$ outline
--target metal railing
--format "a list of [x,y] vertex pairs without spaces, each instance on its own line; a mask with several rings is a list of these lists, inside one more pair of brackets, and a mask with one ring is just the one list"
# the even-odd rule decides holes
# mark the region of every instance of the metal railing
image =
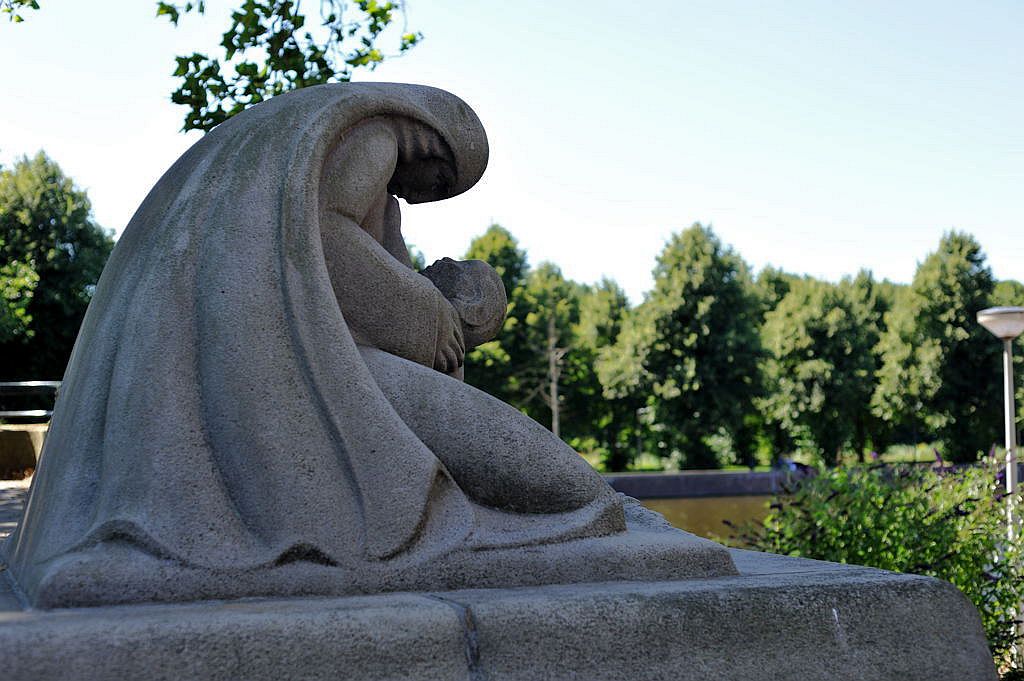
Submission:
[[52,415],[52,405],[55,401],[62,381],[11,381],[9,382],[0,382],[0,398],[13,397],[22,398],[36,396],[52,395],[50,401],[51,409],[0,410],[0,419],[35,420],[48,420]]

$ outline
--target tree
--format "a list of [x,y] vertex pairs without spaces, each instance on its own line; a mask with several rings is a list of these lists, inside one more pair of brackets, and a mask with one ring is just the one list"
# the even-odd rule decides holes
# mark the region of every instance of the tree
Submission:
[[834,465],[841,450],[851,445],[858,451],[862,450],[872,428],[871,399],[877,365],[874,349],[879,339],[879,311],[876,304],[873,277],[862,271],[855,279],[845,278],[837,285],[808,278],[793,281],[789,291],[766,317],[761,336],[766,354],[762,367],[766,393],[756,401],[767,422],[779,425],[791,440],[811,449],[829,465]]
[[[113,245],[111,234],[92,222],[90,202],[85,192],[77,188],[54,161],[40,151],[34,158],[21,158],[11,169],[0,171],[0,253],[16,279],[26,282],[20,286],[19,300],[33,287],[34,291],[19,317],[31,319],[26,329],[0,343],[0,375],[10,379],[53,379],[62,375],[93,290]],[[38,279],[32,287],[26,283],[34,278]]]
[[32,317],[27,308],[38,282],[38,276],[31,266],[23,262],[12,261],[0,267],[0,345],[19,339],[26,339],[35,335],[30,325]]
[[546,262],[529,272],[524,283],[513,291],[513,311],[517,319],[517,355],[513,355],[517,366],[514,382],[517,394],[517,405],[538,422],[548,424],[555,435],[562,437],[561,424],[564,404],[573,405],[578,402],[571,398],[579,373],[563,376],[567,355],[575,349],[574,326],[578,321],[582,287],[573,282],[566,280],[557,266]]
[[607,389],[602,379],[601,366],[611,354],[631,311],[628,299],[624,291],[612,280],[605,278],[595,286],[588,289],[581,299],[579,317],[575,332],[575,345],[569,359],[573,368],[569,370],[576,376],[574,393],[578,401],[577,423],[586,426],[586,434],[577,445],[577,449],[597,452],[600,456],[603,468],[609,471],[625,471],[633,462],[637,453],[635,442],[639,432],[637,413],[645,404],[644,397],[635,391]]
[[[400,1],[356,0],[357,17],[352,19],[343,0],[322,0],[319,4],[319,27],[310,26],[301,0],[245,0],[233,13],[220,45],[223,49],[222,59],[198,52],[176,57],[177,65],[173,75],[181,80],[171,96],[172,102],[188,107],[182,130],[198,129],[206,131],[251,106],[288,91],[325,83],[350,81],[354,70],[361,67],[372,69],[387,58],[378,45],[382,33],[396,21],[396,15],[404,16]],[[205,14],[205,0],[190,0],[183,4],[157,2],[157,16],[166,16],[176,27],[182,15],[192,12]],[[422,40],[422,34],[403,30],[398,38],[397,53],[404,53]]]
[[473,239],[465,255],[465,259],[477,259],[485,261],[493,267],[499,275],[505,287],[506,293],[510,301],[515,289],[522,284],[529,271],[529,267],[525,251],[520,248],[518,242],[509,231],[497,224],[491,224],[483,234]]
[[775,308],[790,290],[794,283],[800,281],[801,277],[770,266],[761,269],[753,283],[753,293],[760,304],[762,317]]
[[991,300],[992,306],[1024,306],[1024,283],[1014,280],[1003,280],[995,284]]
[[[756,410],[744,418],[745,428],[744,439],[751,443],[747,461],[748,465],[754,466],[759,459],[777,463],[784,454],[793,450],[795,444],[789,434],[778,421],[768,418],[762,410]],[[765,316],[776,308],[789,291],[794,282],[800,281],[802,277],[768,265],[760,271],[752,284],[751,295],[758,302],[760,326],[763,327]],[[754,391],[756,396],[764,396],[767,390],[764,384],[764,374],[763,369],[759,371],[758,382]]]
[[988,306],[994,289],[993,279],[980,246],[970,234],[953,231],[944,235],[937,250],[921,263],[909,288],[900,292],[886,320],[888,327],[879,344],[883,358],[872,403],[875,413],[891,425],[910,424],[942,441],[950,458],[955,462],[973,461],[980,452],[999,439],[1001,412],[998,387],[1000,380],[999,344],[976,322],[976,312]]
[[525,314],[522,304],[517,305],[517,293],[529,270],[526,254],[519,246],[517,241],[505,228],[493,223],[484,234],[473,239],[465,255],[465,259],[478,259],[488,263],[497,271],[505,287],[509,305],[508,314],[498,337],[468,353],[465,360],[465,378],[466,382],[518,408],[522,407],[517,375],[523,364],[526,353],[521,332]]
[[752,401],[757,388],[760,345],[757,331],[759,308],[750,291],[751,284],[748,266],[730,248],[724,247],[710,228],[698,224],[672,237],[656,261],[654,288],[636,315],[632,330],[623,330],[622,349],[637,357],[639,366],[631,369],[620,362],[620,380],[611,384],[650,386],[649,402],[659,428],[660,455],[678,457],[687,467],[708,468],[719,465],[706,439],[721,429],[730,434],[742,460],[752,455],[744,418],[753,411]]
[[622,405],[602,399],[602,387],[593,369],[599,350],[614,341],[621,317],[628,306],[624,293],[613,282],[605,281],[593,288],[565,279],[558,267],[544,262],[534,269],[529,268],[525,253],[508,230],[493,224],[484,234],[474,239],[465,258],[485,260],[498,272],[506,288],[509,301],[509,312],[500,335],[467,355],[465,380],[514,406],[546,426],[579,450],[608,452],[607,444],[622,438],[614,432],[618,425],[610,414]]
[[[614,343],[602,347],[598,352],[595,368],[602,388],[602,394],[606,401],[621,405],[621,409],[629,412],[621,417],[625,423],[616,438],[621,451],[609,451],[607,456],[616,458],[605,463],[609,470],[621,470],[632,464],[639,455],[645,451],[661,453],[664,443],[659,437],[660,427],[652,420],[653,406],[656,399],[653,393],[654,378],[646,367],[647,356],[654,343],[654,322],[650,305],[643,304],[624,313]],[[628,439],[623,443],[623,435],[628,435]]]
[[[509,312],[499,337],[470,353],[466,362],[466,381],[509,403],[551,429],[558,437],[578,434],[576,416],[578,401],[575,397],[576,383],[582,379],[575,353],[574,328],[579,316],[579,302],[586,288],[564,278],[559,268],[550,263],[543,263],[535,269],[525,268],[525,261],[512,260],[510,269],[499,264],[506,277],[515,269],[526,274],[509,294]],[[494,253],[515,253],[515,240],[510,238],[498,242],[504,246]],[[561,427],[566,410],[575,423],[564,434]],[[565,374],[567,364],[575,368],[571,373]]]

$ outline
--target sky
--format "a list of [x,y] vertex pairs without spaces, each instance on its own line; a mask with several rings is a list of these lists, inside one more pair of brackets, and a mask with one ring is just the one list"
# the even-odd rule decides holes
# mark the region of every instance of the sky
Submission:
[[[459,198],[403,208],[404,235],[432,259],[463,255],[471,239],[496,221],[516,236],[533,264],[550,259],[569,277],[587,283],[611,276],[638,302],[650,287],[653,262],[671,234],[697,221],[707,224],[756,269],[770,265],[835,281],[866,267],[878,277],[909,283],[918,264],[950,228],[970,231],[981,243],[997,278],[1024,279],[1024,4],[1017,2],[694,2],[653,0],[641,3],[468,0],[408,0],[408,28],[425,34],[421,46],[354,79],[422,83],[450,90],[472,106],[486,127],[492,151],[488,171],[477,186]],[[155,3],[147,0],[47,0],[17,26],[0,20],[0,164],[43,148],[90,195],[97,222],[120,233],[152,184],[200,134],[179,132],[185,109],[169,102],[175,55],[214,50],[227,23],[230,0],[209,0],[206,18],[185,17],[177,29],[155,15]]]

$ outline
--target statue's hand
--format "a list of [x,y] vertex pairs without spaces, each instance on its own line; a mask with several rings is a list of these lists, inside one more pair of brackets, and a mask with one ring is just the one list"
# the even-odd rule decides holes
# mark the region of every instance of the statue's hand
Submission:
[[465,346],[460,318],[454,307],[445,299],[439,296],[441,302],[440,306],[441,310],[438,319],[433,368],[443,373],[450,373],[464,364]]

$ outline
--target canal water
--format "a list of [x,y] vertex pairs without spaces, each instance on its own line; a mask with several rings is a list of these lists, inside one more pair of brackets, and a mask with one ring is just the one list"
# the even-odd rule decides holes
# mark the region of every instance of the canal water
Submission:
[[704,537],[723,539],[735,534],[723,521],[739,525],[764,519],[768,511],[768,505],[774,496],[787,493],[803,473],[775,470],[770,471],[689,471],[665,473],[613,473],[605,476],[614,489],[637,499],[646,507],[663,515],[674,526]]
[[727,520],[738,525],[746,522],[763,520],[767,512],[767,507],[772,497],[768,495],[751,495],[749,496],[727,496],[711,497],[642,499],[641,503],[646,507],[661,514],[674,526],[704,537],[721,539],[728,537],[733,533],[723,521]]

